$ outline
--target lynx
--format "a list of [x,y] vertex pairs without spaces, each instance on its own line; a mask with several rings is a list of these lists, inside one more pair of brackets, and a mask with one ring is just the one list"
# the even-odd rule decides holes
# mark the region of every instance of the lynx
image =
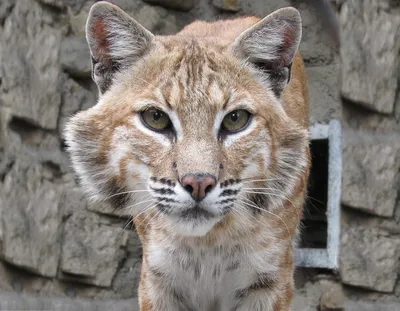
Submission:
[[303,62],[298,50],[301,37],[301,19],[297,10],[290,7],[278,10],[264,18],[246,17],[209,23],[197,21],[187,26],[179,33],[169,36],[155,36],[115,5],[98,1],[91,9],[86,28],[92,61],[92,76],[99,89],[99,99],[96,105],[71,117],[66,127],[66,139],[73,166],[85,191],[94,200],[105,201],[117,208],[129,208],[143,247],[143,262],[138,292],[141,311],[290,311],[293,290],[294,248],[306,192],[310,163],[309,149],[307,80]]

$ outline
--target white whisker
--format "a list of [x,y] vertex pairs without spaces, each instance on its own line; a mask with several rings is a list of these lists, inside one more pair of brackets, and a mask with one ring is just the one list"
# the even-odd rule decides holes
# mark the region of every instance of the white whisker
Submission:
[[263,212],[265,212],[272,215],[280,220],[285,226],[289,237],[291,237],[291,235],[288,227],[284,220],[279,216],[267,210],[262,209],[254,204],[251,204],[246,202],[239,199],[240,202],[244,204],[257,209]]

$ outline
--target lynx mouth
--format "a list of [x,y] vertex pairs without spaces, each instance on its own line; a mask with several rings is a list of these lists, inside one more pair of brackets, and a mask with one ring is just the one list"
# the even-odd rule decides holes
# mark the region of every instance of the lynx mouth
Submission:
[[215,217],[217,216],[201,207],[200,205],[195,205],[193,208],[187,209],[181,212],[179,216],[183,219],[204,219],[204,220]]
[[195,205],[182,211],[179,211],[165,215],[171,222],[173,230],[183,236],[187,236],[200,237],[205,235],[218,223],[225,217],[219,213],[214,213],[205,209],[199,205]]

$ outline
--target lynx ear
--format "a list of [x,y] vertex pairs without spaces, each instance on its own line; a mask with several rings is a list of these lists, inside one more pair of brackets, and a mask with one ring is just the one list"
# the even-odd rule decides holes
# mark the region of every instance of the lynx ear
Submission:
[[269,82],[269,84],[276,95],[279,96],[290,79],[290,74],[291,66],[300,42],[302,30],[300,13],[294,8],[290,7],[275,11],[241,34],[233,43],[232,50],[236,56],[249,62],[255,66]]
[[132,64],[142,56],[149,50],[153,38],[153,34],[147,30],[136,21],[118,7],[107,2],[97,2],[91,8],[86,25],[86,37],[90,48],[92,60],[92,77],[98,86],[99,90],[101,94],[108,90],[112,82],[112,80],[116,72]]

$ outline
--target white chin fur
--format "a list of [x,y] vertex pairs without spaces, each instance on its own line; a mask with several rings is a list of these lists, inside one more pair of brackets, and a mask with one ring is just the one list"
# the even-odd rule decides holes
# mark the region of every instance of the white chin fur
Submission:
[[200,221],[196,220],[185,221],[180,218],[171,218],[167,216],[169,221],[171,224],[171,230],[182,236],[195,237],[201,237],[206,235],[223,217],[215,217],[205,220]]

